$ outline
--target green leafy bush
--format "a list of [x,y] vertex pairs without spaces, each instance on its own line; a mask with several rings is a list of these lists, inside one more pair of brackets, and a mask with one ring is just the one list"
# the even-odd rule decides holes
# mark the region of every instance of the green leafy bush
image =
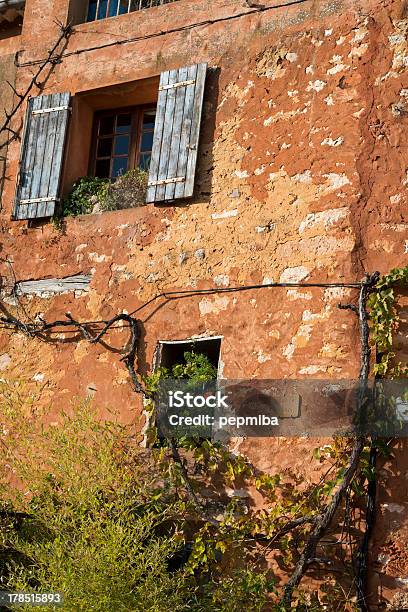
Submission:
[[62,216],[75,216],[83,214],[87,214],[92,212],[97,202],[104,200],[107,188],[109,184],[109,180],[86,176],[79,179],[75,182],[69,195],[62,201]]
[[[194,351],[184,353],[184,363],[176,364],[170,370],[165,367],[161,367],[144,377],[145,388],[151,399],[146,402],[146,409],[152,414],[154,411],[154,401],[153,396],[158,391],[160,380],[165,379],[188,380],[193,390],[199,383],[208,382],[217,378],[217,371],[205,354],[197,353]],[[148,434],[151,444],[156,435],[156,427],[149,428]]]
[[148,173],[136,167],[119,177],[114,181],[93,177],[82,177],[75,182],[69,195],[63,199],[61,216],[74,216],[96,212],[102,212],[130,208],[144,205],[147,186]]
[[102,211],[125,209],[144,205],[146,194],[148,178],[148,173],[138,168],[135,168],[120,176],[113,182],[109,184],[105,194],[100,203],[100,207]]
[[217,370],[211,363],[206,355],[192,351],[193,352],[185,352],[184,355],[185,364],[177,364],[172,367],[172,377],[176,379],[187,379],[195,383],[211,381],[217,377]]
[[[183,548],[196,519],[175,472],[162,466],[151,452],[140,450],[129,428],[112,421],[96,422],[89,402],[75,409],[73,416],[63,415],[58,426],[43,427],[38,424],[44,415],[27,416],[12,404],[3,406],[1,424],[7,430],[7,443],[0,461],[0,583],[0,589],[42,592],[62,592],[64,598],[63,611],[72,612],[94,610],[98,612],[171,612],[217,610],[240,612],[242,601],[247,601],[253,610],[259,610],[266,596],[268,585],[263,574],[247,567],[236,575],[241,598],[230,601],[234,579],[222,575],[188,571],[184,564],[171,568],[171,562]],[[10,486],[10,471],[19,483],[18,488]],[[6,510],[10,518],[2,520]]]
[[162,378],[172,378],[178,380],[186,379],[194,383],[208,382],[217,378],[217,370],[211,363],[209,359],[205,354],[196,352],[193,350],[190,352],[185,352],[183,356],[184,358],[184,363],[179,363],[172,366],[171,370],[165,367],[159,368],[149,375],[144,378],[145,383],[148,391],[153,392],[157,390],[157,383]]

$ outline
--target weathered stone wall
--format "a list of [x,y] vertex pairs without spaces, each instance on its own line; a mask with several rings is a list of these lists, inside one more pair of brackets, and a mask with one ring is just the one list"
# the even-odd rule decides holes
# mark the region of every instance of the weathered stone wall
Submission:
[[[155,76],[162,70],[207,60],[209,65],[195,198],[180,206],[152,206],[68,219],[62,231],[49,223],[28,224],[9,220],[15,186],[13,179],[5,184],[2,217],[2,254],[10,258],[19,281],[91,273],[90,291],[25,299],[28,314],[54,320],[69,311],[81,320],[95,320],[138,309],[145,328],[139,358],[140,373],[149,372],[157,341],[209,335],[223,335],[221,355],[225,377],[277,377],[354,378],[359,372],[359,337],[355,318],[350,311],[339,311],[336,304],[356,299],[356,289],[264,289],[167,301],[162,299],[142,308],[143,304],[165,289],[195,289],[281,281],[351,282],[376,269],[382,272],[406,264],[408,159],[407,145],[408,101],[408,15],[401,2],[311,3],[257,12],[234,0],[205,3],[194,0],[180,0],[164,7],[76,27],[62,62],[55,66],[43,87],[46,93],[68,90],[74,93]],[[75,397],[91,394],[102,411],[112,406],[140,426],[141,403],[130,390],[127,373],[116,351],[86,343],[66,333],[50,343],[2,333],[0,365],[3,378],[23,376],[42,388],[42,401],[51,401],[56,414]],[[51,8],[46,0],[27,0],[19,63],[42,59],[59,34],[53,19],[65,20],[69,8],[67,0],[55,0]],[[310,452],[310,442],[301,440],[286,442],[243,441],[240,448],[265,468],[273,470],[290,465],[313,479],[313,471],[304,466]],[[23,91],[37,66],[28,65],[17,70],[17,88]],[[82,53],[81,49],[155,33],[155,37]],[[16,176],[20,145],[16,142],[9,147],[8,175]],[[127,330],[118,330],[108,338],[114,349],[122,347]],[[406,524],[406,495],[394,519]],[[394,531],[384,513],[382,542]],[[2,266],[4,277],[10,278],[9,266]],[[408,575],[407,565],[394,578]],[[373,585],[373,601],[378,600],[377,585]],[[395,580],[386,587],[400,588]],[[247,16],[225,19],[246,12]]]

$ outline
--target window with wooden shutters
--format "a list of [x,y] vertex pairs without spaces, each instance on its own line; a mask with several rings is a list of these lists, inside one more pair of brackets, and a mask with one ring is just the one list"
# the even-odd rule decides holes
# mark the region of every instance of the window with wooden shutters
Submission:
[[17,219],[29,219],[49,217],[54,214],[56,204],[59,199],[59,191],[69,113],[70,93],[58,93],[29,99],[27,111],[20,163],[20,176],[17,188],[13,217]]
[[207,64],[203,63],[161,73],[152,152],[146,202],[158,202],[190,197],[193,195],[198,146]]

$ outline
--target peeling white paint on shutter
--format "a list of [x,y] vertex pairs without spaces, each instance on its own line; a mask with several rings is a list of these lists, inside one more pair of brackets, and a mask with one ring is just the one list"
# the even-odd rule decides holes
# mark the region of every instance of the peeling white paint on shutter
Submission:
[[36,97],[29,100],[27,110],[25,128],[22,146],[20,166],[20,176],[16,194],[13,218],[18,219],[29,219],[49,217],[54,214],[56,204],[59,199],[59,189],[63,162],[65,141],[68,126],[70,94],[66,92]]
[[197,156],[207,64],[203,63],[161,73],[154,135],[146,202],[158,202],[190,197],[193,196]]

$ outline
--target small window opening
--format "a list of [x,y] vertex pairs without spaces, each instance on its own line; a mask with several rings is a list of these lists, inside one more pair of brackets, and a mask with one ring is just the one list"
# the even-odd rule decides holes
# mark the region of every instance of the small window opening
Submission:
[[[221,344],[222,337],[212,337],[210,338],[196,339],[181,341],[159,341],[154,360],[153,369],[166,368],[171,372],[173,366],[180,365],[184,365],[186,362],[184,355],[188,352],[194,352],[197,354],[202,354],[206,356],[213,367],[219,372]],[[158,437],[153,446],[161,446],[165,439],[159,428]],[[155,422],[152,420],[148,421],[147,426],[152,426]]]
[[164,367],[171,370],[174,365],[185,364],[184,354],[187,352],[193,352],[205,355],[217,371],[219,370],[221,343],[221,337],[214,337],[212,338],[198,339],[183,341],[163,342],[162,340],[159,344],[159,353],[156,367]]

